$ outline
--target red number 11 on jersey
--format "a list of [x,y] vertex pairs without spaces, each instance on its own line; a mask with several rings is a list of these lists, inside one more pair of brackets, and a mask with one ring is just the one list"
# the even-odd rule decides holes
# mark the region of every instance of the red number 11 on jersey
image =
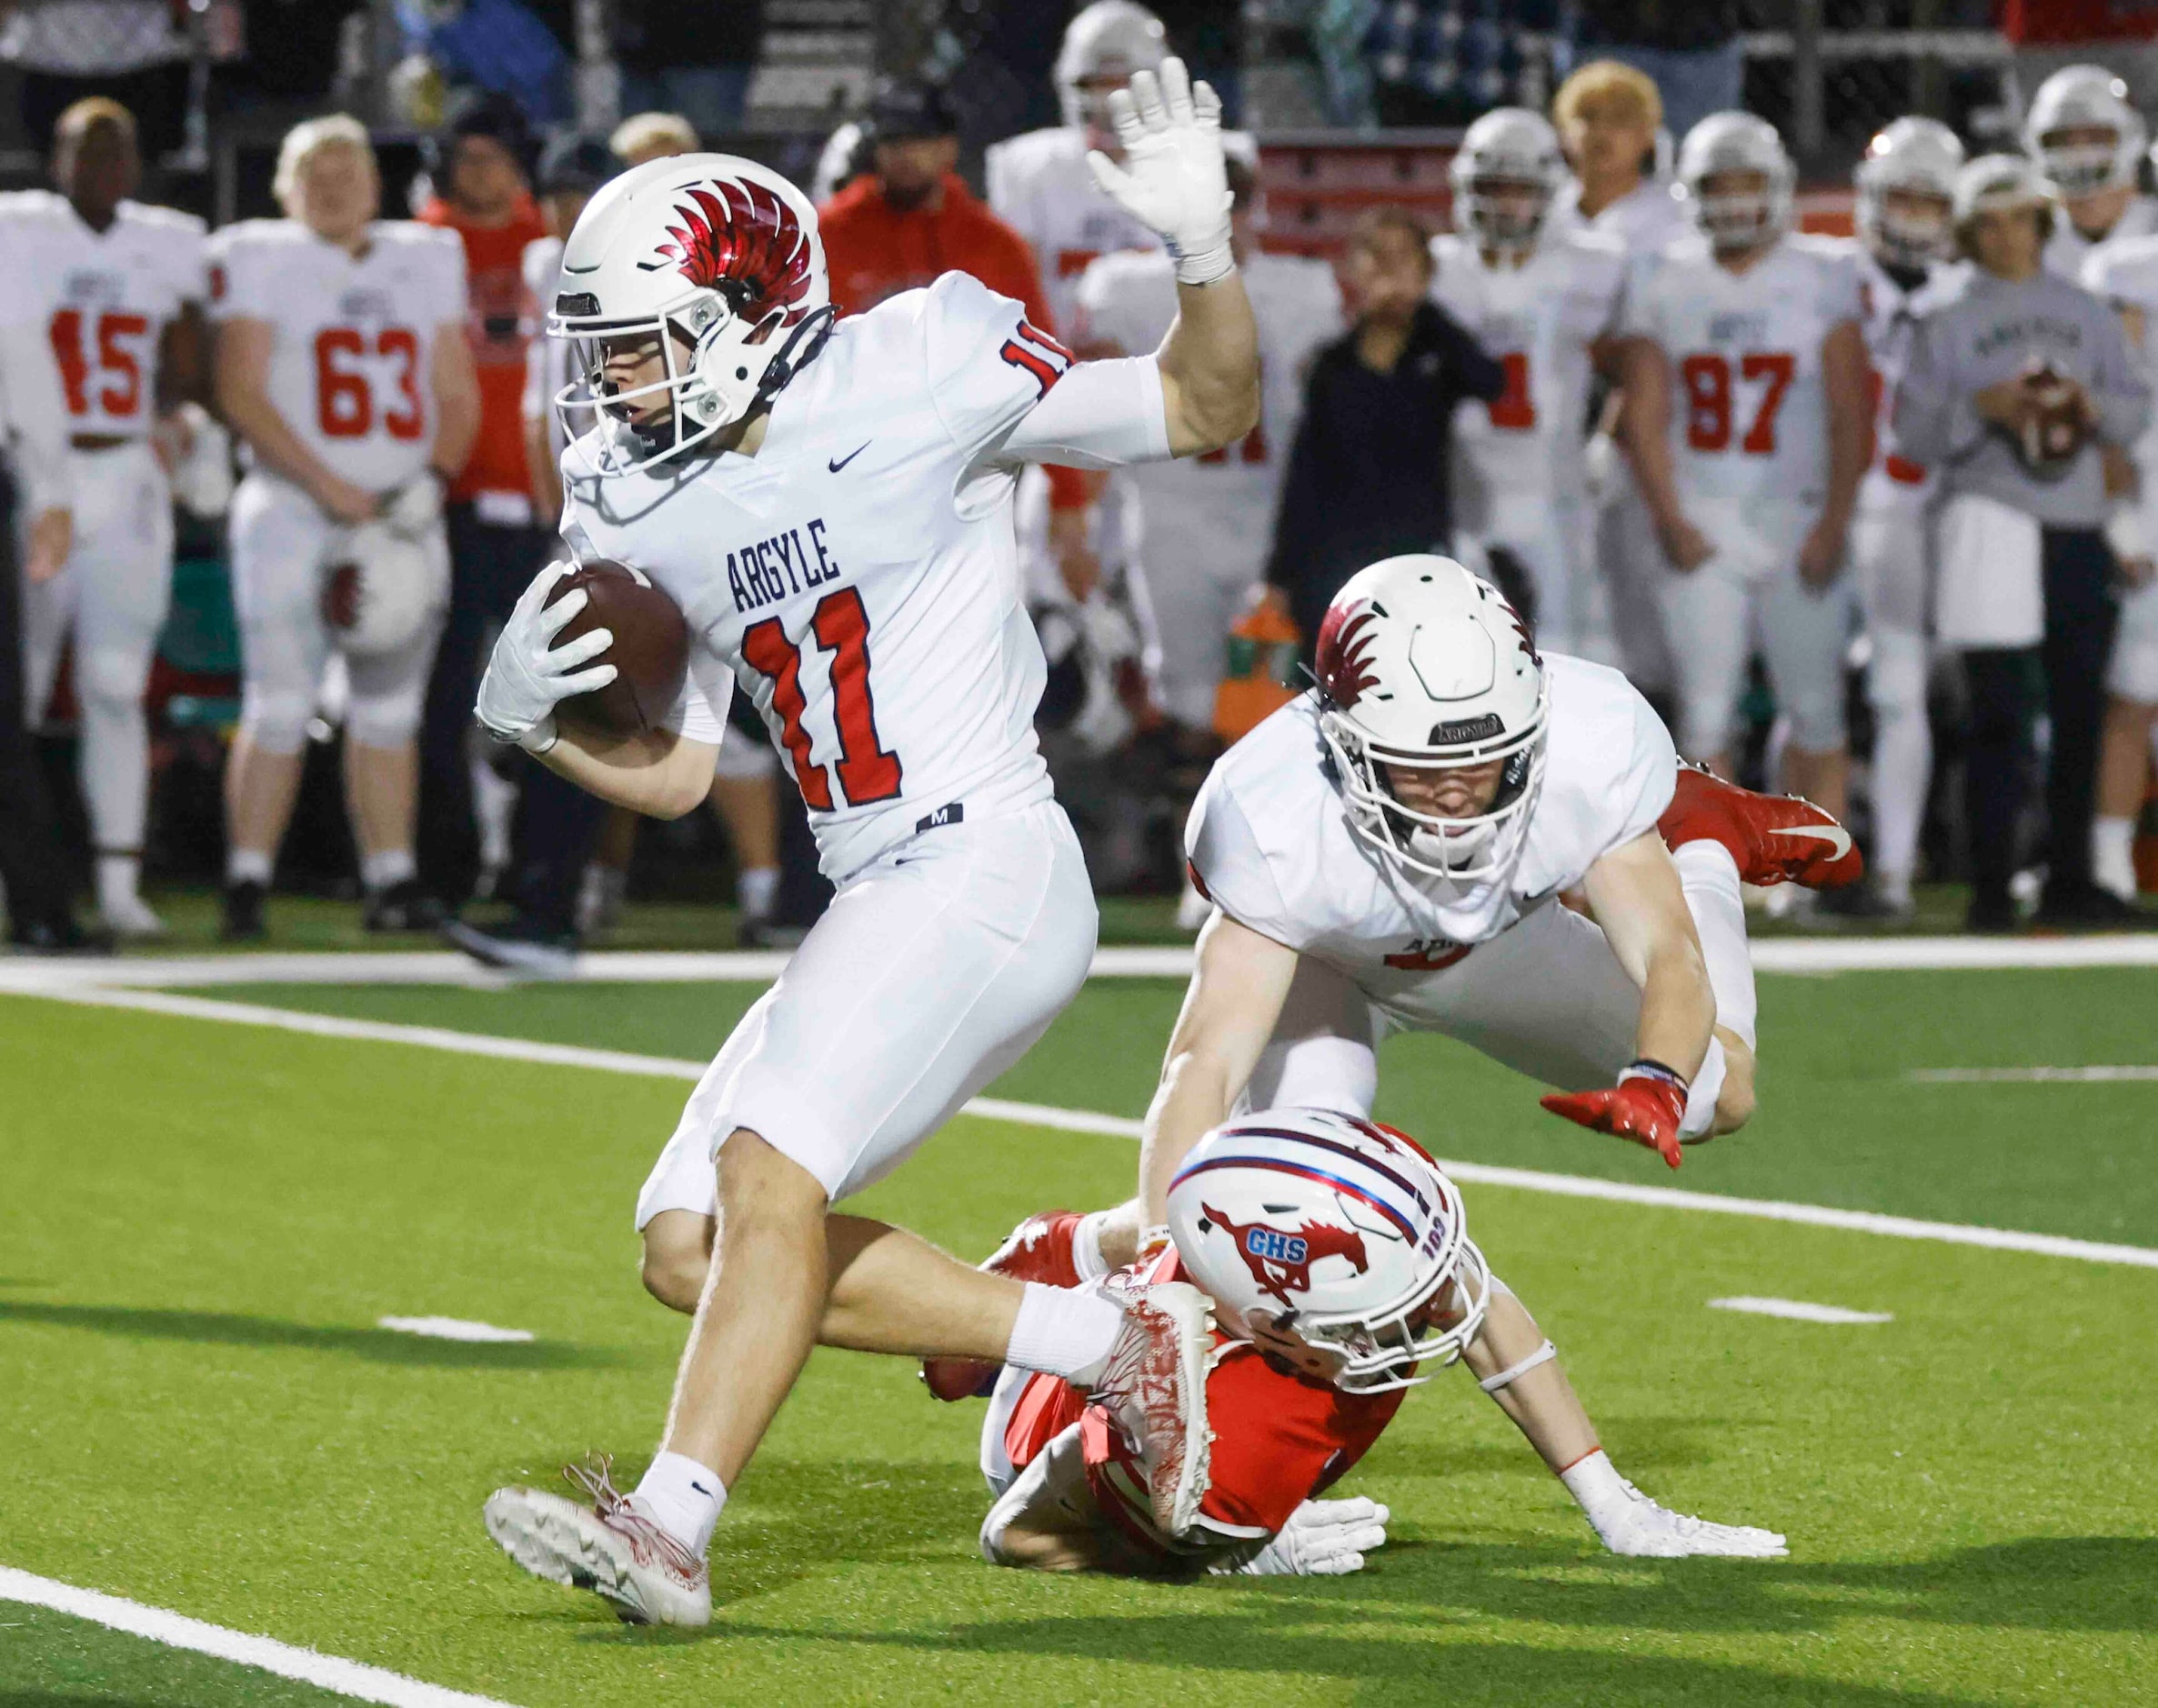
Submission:
[[[868,618],[858,589],[848,587],[827,595],[816,607],[809,627],[819,648],[831,655],[830,678],[841,754],[834,769],[847,804],[856,807],[895,798],[901,792],[903,768],[897,755],[883,749],[876,727],[874,699],[869,682]],[[803,723],[808,703],[801,683],[802,654],[773,617],[751,626],[743,636],[743,658],[774,684],[773,704],[782,721],[781,740],[789,754],[801,796],[812,810],[833,811],[836,802],[827,768],[811,761],[812,738]]]

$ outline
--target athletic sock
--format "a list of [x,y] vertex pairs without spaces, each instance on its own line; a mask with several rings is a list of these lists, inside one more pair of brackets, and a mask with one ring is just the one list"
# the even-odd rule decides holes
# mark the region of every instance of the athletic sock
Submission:
[[1607,1522],[1621,1512],[1633,1498],[1603,1450],[1600,1446],[1560,1472],[1561,1481],[1601,1534]]
[[1083,1386],[1099,1375],[1122,1327],[1124,1311],[1094,1288],[1067,1289],[1028,1281],[1007,1348],[1006,1362],[1026,1369],[1054,1374]]
[[780,875],[779,869],[775,867],[745,868],[738,873],[737,889],[738,908],[746,916],[758,919],[768,919],[774,910]]
[[417,869],[414,854],[408,848],[363,854],[360,865],[363,885],[370,892],[380,892],[415,877]]
[[95,885],[100,911],[108,914],[125,909],[140,899],[138,894],[140,862],[138,855],[100,852],[95,859]]
[[2094,820],[2092,832],[2093,878],[2100,886],[2132,902],[2138,892],[2133,854],[2136,820],[2127,817],[2100,817]]
[[1687,843],[1673,852],[1684,895],[1696,926],[1717,1007],[1716,1023],[1738,1036],[1751,1048],[1755,1044],[1758,1005],[1747,937],[1743,900],[1737,867],[1729,850],[1718,842],[1704,839]]
[[272,872],[272,856],[266,851],[236,848],[228,851],[226,867],[226,883],[229,887],[246,883],[255,883],[268,886]]
[[1101,1251],[1099,1237],[1101,1228],[1111,1211],[1095,1211],[1081,1217],[1074,1234],[1071,1255],[1075,1269],[1082,1283],[1098,1280],[1108,1273],[1109,1266]]
[[717,1473],[696,1460],[663,1450],[656,1455],[631,1497],[640,1502],[653,1520],[701,1560],[706,1556],[718,1519],[727,1499],[727,1490]]

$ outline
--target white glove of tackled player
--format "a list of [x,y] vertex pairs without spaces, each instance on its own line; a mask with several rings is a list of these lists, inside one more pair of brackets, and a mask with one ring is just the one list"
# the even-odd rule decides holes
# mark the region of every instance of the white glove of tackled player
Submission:
[[1110,116],[1125,156],[1120,166],[1098,150],[1089,153],[1089,165],[1100,189],[1162,237],[1175,261],[1178,282],[1197,286],[1218,280],[1234,268],[1230,220],[1230,199],[1220,134],[1220,102],[1208,83],[1190,84],[1182,60],[1171,56],[1163,62],[1159,77],[1145,69],[1134,74],[1129,89],[1113,92],[1109,98]]
[[547,751],[557,739],[553,709],[562,700],[608,685],[618,673],[612,664],[589,665],[613,642],[611,631],[600,628],[557,648],[554,638],[588,603],[588,594],[578,588],[550,606],[547,602],[557,581],[573,571],[570,563],[555,563],[539,573],[519,598],[493,648],[474,708],[477,720],[496,738],[537,754]]
[[1237,1569],[1219,1568],[1217,1575],[1343,1575],[1363,1569],[1365,1552],[1382,1546],[1386,1540],[1385,1525],[1390,1515],[1388,1507],[1362,1498],[1303,1502],[1283,1528],[1254,1558]]
[[1789,1554],[1783,1535],[1764,1529],[1712,1522],[1667,1510],[1627,1481],[1620,1479],[1629,1499],[1600,1507],[1590,1518],[1600,1537],[1611,1553],[1625,1556],[1667,1558],[1705,1556],[1774,1558]]

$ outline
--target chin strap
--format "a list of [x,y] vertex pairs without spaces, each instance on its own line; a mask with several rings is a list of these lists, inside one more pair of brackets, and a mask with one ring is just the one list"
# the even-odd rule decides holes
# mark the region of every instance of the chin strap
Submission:
[[793,328],[781,348],[765,370],[748,414],[766,404],[819,355],[836,320],[837,310],[828,305],[809,314]]

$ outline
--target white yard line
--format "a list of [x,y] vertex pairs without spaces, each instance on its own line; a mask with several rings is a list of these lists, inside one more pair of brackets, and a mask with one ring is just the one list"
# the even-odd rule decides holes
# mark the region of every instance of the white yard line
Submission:
[[1994,1068],[1952,1068],[1912,1070],[1904,1077],[1911,1082],[1938,1084],[2007,1083],[2095,1083],[2158,1081],[2158,1065],[2129,1065],[2042,1066]]
[[[1460,1181],[1563,1196],[1775,1221],[1863,1233],[2158,1269],[2158,1249],[2084,1241],[2070,1237],[1935,1221],[1804,1203],[1751,1199],[1464,1161],[1445,1161],[1445,1168]],[[707,1063],[424,1027],[307,1013],[166,992],[76,987],[25,993],[61,1001],[132,1010],[205,1020],[255,1025],[322,1037],[404,1044],[470,1055],[686,1080],[700,1079]],[[1128,1139],[1139,1138],[1142,1124],[1137,1119],[994,1098],[977,1098],[962,1112],[987,1119]]]
[[435,1315],[424,1316],[386,1315],[377,1319],[377,1327],[422,1337],[471,1343],[531,1343],[537,1339],[532,1331],[501,1327],[485,1322]]
[[[506,988],[514,982],[456,952],[418,950],[388,952],[292,952],[211,956],[125,957],[106,960],[46,960],[26,958],[0,960],[0,990],[109,987],[150,988],[248,983],[402,984]],[[1760,972],[1812,974],[1844,971],[2158,967],[2158,933],[2048,939],[1897,938],[1775,938],[1752,943],[1753,964]],[[780,952],[594,951],[580,958],[573,979],[579,982],[770,981],[783,969],[788,956]],[[1090,972],[1095,978],[1188,978],[1192,964],[1189,947],[1108,947],[1098,950]]]
[[1844,1325],[1887,1323],[1893,1321],[1892,1313],[1859,1311],[1842,1307],[1769,1297],[1736,1296],[1708,1301],[1709,1308],[1823,1324]]
[[39,1606],[176,1648],[199,1653],[308,1683],[341,1695],[396,1708],[507,1708],[500,1701],[427,1683],[394,1672],[216,1625],[109,1594],[84,1589],[0,1565],[0,1601]]

